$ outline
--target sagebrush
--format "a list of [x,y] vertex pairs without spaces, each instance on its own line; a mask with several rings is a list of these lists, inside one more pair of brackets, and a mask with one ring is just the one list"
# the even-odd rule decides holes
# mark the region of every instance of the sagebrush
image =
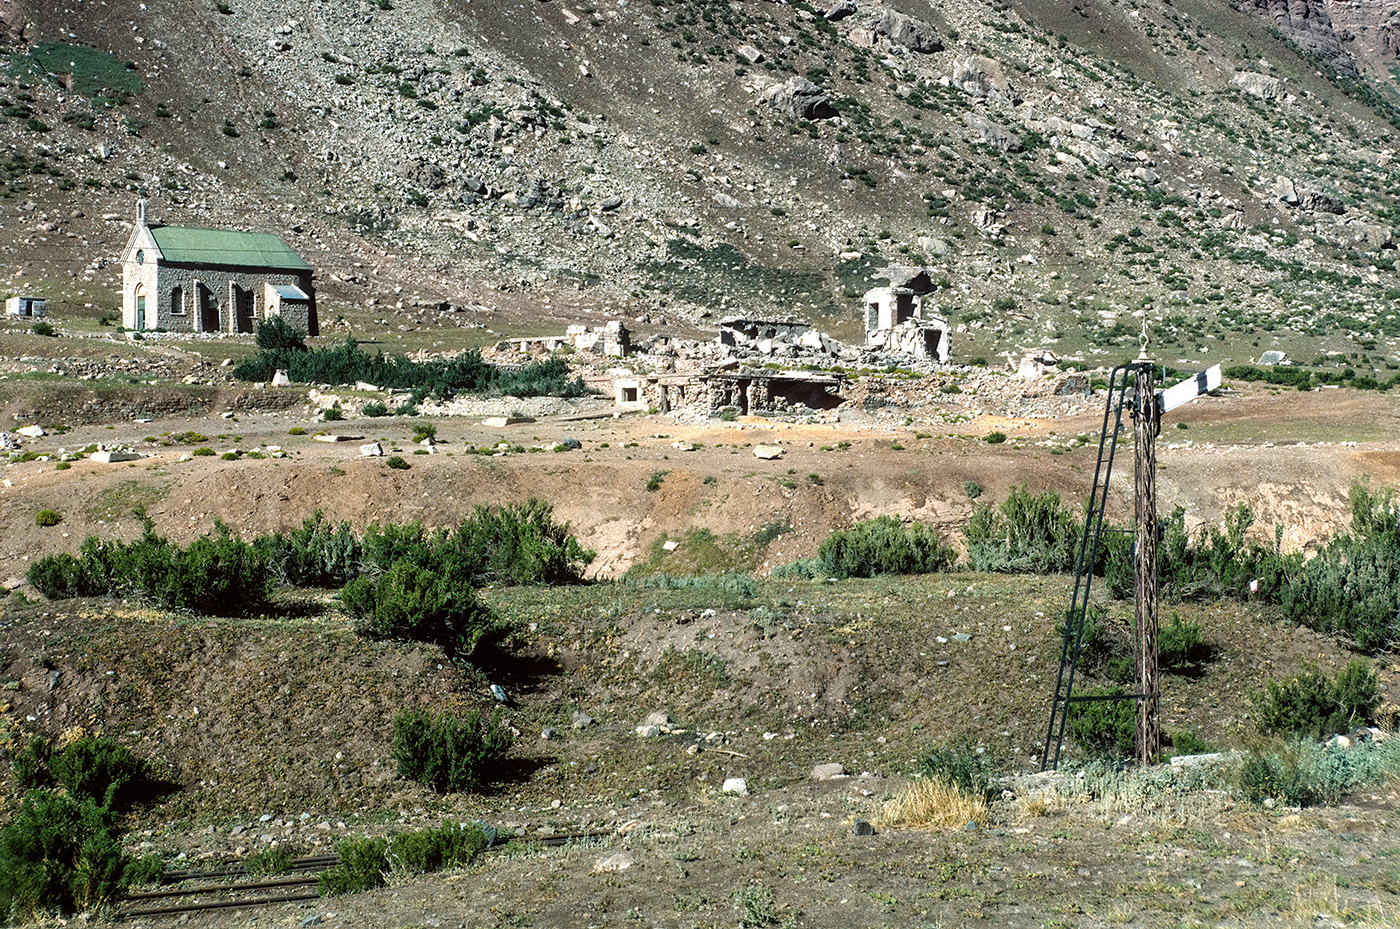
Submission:
[[394,721],[393,755],[401,777],[419,782],[440,792],[482,790],[501,774],[504,756],[514,742],[512,734],[497,717],[473,711],[461,717],[447,712],[434,714],[422,709],[409,709],[401,712]]

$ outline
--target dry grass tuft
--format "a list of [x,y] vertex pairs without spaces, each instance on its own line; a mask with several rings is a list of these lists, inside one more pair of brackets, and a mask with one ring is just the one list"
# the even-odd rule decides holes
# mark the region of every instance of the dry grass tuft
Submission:
[[987,805],[982,799],[968,795],[956,787],[937,781],[919,780],[913,782],[898,796],[884,805],[879,818],[880,825],[938,829],[963,827],[972,820],[982,826],[987,822],[989,813]]
[[1280,908],[1288,925],[1309,926],[1330,920],[1360,929],[1377,929],[1400,925],[1400,913],[1394,905],[1383,902],[1360,904],[1353,900],[1345,899],[1335,883],[1330,879],[1311,882],[1305,878],[1303,884],[1295,888],[1292,900]]

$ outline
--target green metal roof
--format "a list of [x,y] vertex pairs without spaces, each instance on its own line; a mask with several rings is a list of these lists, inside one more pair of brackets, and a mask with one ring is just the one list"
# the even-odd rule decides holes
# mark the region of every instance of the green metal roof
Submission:
[[279,237],[269,233],[254,233],[190,227],[165,226],[150,228],[165,261],[179,263],[304,270],[310,270],[310,266]]

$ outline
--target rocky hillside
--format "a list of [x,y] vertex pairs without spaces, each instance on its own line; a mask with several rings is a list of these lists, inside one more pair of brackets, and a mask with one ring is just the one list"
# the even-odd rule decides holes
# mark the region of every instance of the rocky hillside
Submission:
[[329,313],[379,303],[389,323],[427,319],[468,329],[553,330],[566,320],[621,315],[661,330],[702,329],[725,314],[806,316],[844,338],[859,334],[858,299],[887,264],[927,264],[940,287],[932,299],[959,329],[953,349],[963,360],[1040,345],[1102,363],[1133,352],[1144,314],[1167,361],[1247,360],[1270,348],[1379,373],[1396,364],[1394,136],[1400,113],[1394,69],[1400,36],[1400,3],[1331,0],[949,1],[837,0],[831,6],[734,0],[283,0],[0,0],[10,56],[0,89],[0,226],[8,259],[0,284],[109,312],[117,304],[115,259],[140,195],[163,222],[254,227],[281,232],[318,267]]

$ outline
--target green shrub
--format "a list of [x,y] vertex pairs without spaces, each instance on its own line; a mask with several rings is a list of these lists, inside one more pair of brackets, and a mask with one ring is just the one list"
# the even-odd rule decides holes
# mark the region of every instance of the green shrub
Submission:
[[1211,753],[1218,751],[1217,747],[1207,742],[1194,730],[1184,730],[1171,735],[1173,754],[1182,755],[1195,755]]
[[667,471],[657,471],[650,476],[645,486],[646,491],[650,492],[654,492],[660,489]]
[[39,322],[34,324],[31,328],[32,333],[39,336],[52,337],[56,336],[56,331],[52,325],[46,322]]
[[993,431],[983,438],[989,444],[1003,444],[1007,439],[1006,434],[1000,431]]
[[1255,804],[1271,800],[1295,806],[1308,806],[1316,800],[1317,796],[1306,776],[1300,759],[1299,746],[1295,744],[1270,752],[1254,749],[1242,761],[1238,776],[1238,789],[1243,798]]
[[50,600],[76,596],[100,596],[136,590],[171,609],[186,609],[210,615],[247,615],[262,609],[271,593],[271,580],[265,556],[250,545],[229,537],[227,527],[220,525],[220,537],[197,539],[184,551],[155,534],[149,519],[142,536],[130,544],[87,537],[77,558],[65,553],[44,557],[32,564],[27,577]]
[[906,526],[892,516],[883,516],[857,523],[849,529],[836,531],[820,544],[817,555],[827,575],[840,578],[855,577],[871,577],[890,574],[925,574],[948,570],[956,561],[956,551],[941,539],[934,530],[924,524],[916,523]]
[[1270,681],[1262,694],[1255,698],[1260,728],[1265,733],[1323,738],[1369,723],[1380,702],[1378,681],[1375,671],[1362,659],[1355,659],[1333,680],[1314,664],[1305,662],[1296,677],[1280,681]]
[[385,463],[388,468],[398,470],[405,470],[411,467],[402,456],[391,456],[387,458]]
[[1170,622],[1158,629],[1158,657],[1160,670],[1169,672],[1187,670],[1199,664],[1206,654],[1207,650],[1199,624],[1194,621],[1183,621],[1178,614],[1173,611]]
[[318,881],[318,890],[321,895],[328,896],[360,892],[384,886],[389,868],[387,840],[378,838],[358,837],[344,840],[337,845],[336,850],[339,860],[337,866],[321,874]]
[[0,912],[12,920],[25,920],[57,912],[63,915],[96,909],[121,898],[131,884],[148,882],[162,870],[159,858],[135,859],[122,852],[114,813],[89,800],[45,790],[29,790],[9,824],[0,833]]
[[376,580],[361,577],[346,585],[342,592],[342,602],[356,620],[356,631],[369,638],[419,641],[440,645],[449,655],[468,657],[505,639],[514,630],[512,624],[500,618],[483,602],[463,577],[422,567],[405,558]]
[[408,709],[399,713],[394,722],[393,757],[397,763],[399,776],[416,781],[440,792],[459,791],[479,791],[494,781],[501,768],[502,758],[514,742],[510,732],[495,716],[486,716],[474,711],[461,718],[445,713],[434,715],[423,709]]
[[294,856],[286,847],[274,847],[250,854],[243,861],[244,872],[250,875],[267,876],[286,874],[291,870]]
[[305,520],[300,528],[284,535],[280,533],[259,537],[253,544],[267,556],[270,571],[286,583],[298,587],[340,588],[358,576],[363,547],[347,521],[335,526],[325,520],[322,512],[318,510]]
[[388,416],[390,412],[383,402],[377,401],[372,401],[365,404],[361,411],[362,416],[377,418]]
[[141,590],[169,609],[187,609],[200,614],[230,616],[251,615],[263,608],[271,595],[272,581],[265,556],[253,546],[225,534],[218,537],[203,537],[195,540],[183,551],[161,539],[159,545],[149,546],[150,555],[137,563],[136,580]]
[[964,739],[933,748],[920,760],[919,769],[927,778],[958,788],[968,796],[981,798],[989,803],[1001,794],[1001,788],[998,781],[1005,766],[983,750],[976,748],[971,741]]
[[[1121,679],[1121,672],[1108,666],[1127,657],[1128,679],[1135,675],[1135,659],[1126,645],[1110,633],[1103,608],[1091,604],[1086,611],[1082,627],[1079,632],[1077,667],[1087,673],[1108,669],[1107,676],[1116,680]],[[1066,622],[1056,625],[1056,635],[1063,641],[1067,634],[1075,631],[1072,625],[1067,629]],[[1069,642],[1070,650],[1074,648],[1075,642]],[[1067,607],[1066,616],[1070,613]]]
[[329,407],[321,411],[322,420],[326,422],[339,421],[344,419],[342,410],[337,407]]
[[217,454],[211,447],[198,447],[191,452],[192,456],[199,457],[205,457],[214,456]]
[[89,585],[90,579],[81,560],[67,553],[60,553],[43,557],[31,564],[26,574],[27,580],[49,600],[65,599],[82,596],[94,596],[109,593],[109,589],[95,589]]
[[[570,379],[567,361],[556,356],[511,372],[485,363],[477,351],[464,352],[451,359],[414,362],[403,356],[369,355],[352,339],[332,347],[310,350],[289,342],[285,335],[273,333],[264,341],[261,325],[258,332],[259,354],[236,365],[232,374],[242,381],[268,381],[277,369],[287,370],[290,378],[299,383],[353,384],[361,380],[381,387],[413,391],[413,401],[429,396],[446,400],[463,390],[521,397],[552,395],[566,397],[582,396],[588,392],[580,377]],[[408,402],[406,415],[411,414],[413,403]]]
[[1352,532],[1334,538],[1320,552],[1299,567],[1291,583],[1282,588],[1280,599],[1285,618],[1353,643],[1357,648],[1380,654],[1395,644],[1400,623],[1400,510],[1392,490],[1373,495],[1358,484],[1351,492]]
[[436,438],[437,431],[435,424],[423,423],[415,424],[412,441],[417,444],[431,438]]
[[50,760],[50,770],[55,780],[77,799],[91,801],[114,811],[125,808],[135,788],[148,778],[148,763],[115,740],[103,737],[83,737],[72,743]]
[[49,765],[51,748],[48,740],[40,736],[34,736],[21,748],[12,753],[10,759],[11,767],[18,785],[23,789],[46,786],[52,781]]
[[1071,738],[1088,754],[1095,757],[1116,758],[1130,758],[1136,753],[1136,701],[1126,697],[1126,691],[1120,686],[1078,692],[1075,696],[1116,698],[1069,703],[1068,719]]
[[[1173,601],[1227,597],[1274,599],[1287,590],[1302,565],[1302,556],[1282,554],[1280,530],[1276,530],[1273,546],[1246,541],[1245,536],[1255,520],[1247,506],[1242,505],[1225,513],[1222,525],[1209,527],[1194,544],[1185,527],[1185,509],[1179,506],[1159,524],[1162,541],[1158,548],[1158,585],[1160,596]],[[1134,536],[1130,532],[1105,533],[1098,554],[1096,569],[1102,571],[1106,590],[1117,599],[1132,597],[1134,580]]]
[[442,570],[466,577],[472,585],[572,584],[582,581],[584,568],[596,557],[595,553],[579,544],[568,523],[555,522],[551,504],[532,498],[523,503],[498,507],[477,506],[471,518],[462,522],[455,531],[437,536]]
[[294,426],[288,430],[288,435],[298,436],[305,435],[306,431],[304,427]]
[[988,504],[977,505],[964,528],[969,560],[974,570],[1013,573],[1043,574],[1065,572],[1073,569],[1079,526],[1073,515],[1061,507],[1059,495],[1050,490],[1036,496],[1023,486],[1013,490],[998,508]]
[[44,509],[37,512],[35,519],[37,525],[41,527],[51,527],[57,525],[61,522],[63,517],[59,512],[51,509]]
[[417,831],[397,834],[390,839],[389,859],[394,869],[401,873],[428,873],[446,868],[468,864],[491,843],[480,824],[447,822],[438,829]]

